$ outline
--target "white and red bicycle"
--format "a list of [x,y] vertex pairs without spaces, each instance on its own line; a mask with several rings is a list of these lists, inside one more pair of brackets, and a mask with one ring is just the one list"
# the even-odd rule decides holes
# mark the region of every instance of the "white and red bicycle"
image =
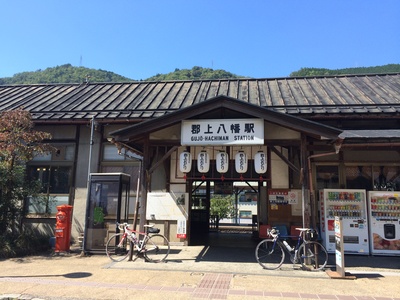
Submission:
[[109,258],[114,261],[122,261],[128,256],[131,250],[136,252],[136,256],[143,256],[148,262],[164,262],[170,251],[170,245],[168,239],[163,235],[159,233],[160,229],[152,227],[155,225],[144,225],[146,232],[140,232],[129,228],[129,223],[117,223],[118,228],[123,232],[117,233],[111,236],[106,245],[106,253]]

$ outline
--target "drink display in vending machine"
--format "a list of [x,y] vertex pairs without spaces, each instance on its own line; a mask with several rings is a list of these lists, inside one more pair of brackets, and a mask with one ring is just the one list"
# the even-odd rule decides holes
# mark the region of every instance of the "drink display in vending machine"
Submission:
[[320,191],[320,208],[321,234],[324,245],[329,253],[335,253],[335,231],[334,222],[336,216],[341,217],[342,221],[344,246],[344,253],[349,254],[363,254],[367,255],[370,253],[369,248],[369,242],[366,197],[366,191],[351,189],[346,190],[338,189],[325,189]]
[[369,218],[371,249],[372,254],[395,255],[400,254],[400,191],[376,191],[368,193]]

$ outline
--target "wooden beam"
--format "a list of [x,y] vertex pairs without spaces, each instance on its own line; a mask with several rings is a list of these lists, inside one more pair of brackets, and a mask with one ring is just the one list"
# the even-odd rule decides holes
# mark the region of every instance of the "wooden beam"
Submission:
[[166,159],[168,159],[175,150],[178,149],[178,146],[173,146],[166,154],[151,167],[149,169],[149,174],[152,174],[156,168],[162,164]]
[[289,167],[290,168],[294,171],[298,173],[300,173],[300,170],[291,162],[276,149],[275,146],[269,146],[273,152],[285,162]]

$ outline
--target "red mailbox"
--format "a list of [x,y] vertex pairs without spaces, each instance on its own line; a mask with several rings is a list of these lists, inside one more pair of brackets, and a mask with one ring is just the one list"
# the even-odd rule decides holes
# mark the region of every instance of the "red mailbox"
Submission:
[[55,236],[56,240],[55,247],[55,252],[65,252],[70,250],[71,225],[72,223],[72,206],[68,205],[60,205],[62,206],[57,206],[56,223]]

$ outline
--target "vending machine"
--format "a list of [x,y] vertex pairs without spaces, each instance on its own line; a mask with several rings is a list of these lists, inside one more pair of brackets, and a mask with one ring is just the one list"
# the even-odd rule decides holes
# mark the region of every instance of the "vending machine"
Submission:
[[320,191],[320,208],[321,234],[324,245],[329,253],[335,253],[335,231],[334,224],[335,216],[341,217],[342,221],[344,245],[344,253],[349,254],[362,254],[369,255],[369,241],[366,196],[366,191],[353,189],[344,190],[340,189],[325,189]]
[[376,191],[368,193],[369,219],[371,254],[394,255],[400,255],[400,191]]

